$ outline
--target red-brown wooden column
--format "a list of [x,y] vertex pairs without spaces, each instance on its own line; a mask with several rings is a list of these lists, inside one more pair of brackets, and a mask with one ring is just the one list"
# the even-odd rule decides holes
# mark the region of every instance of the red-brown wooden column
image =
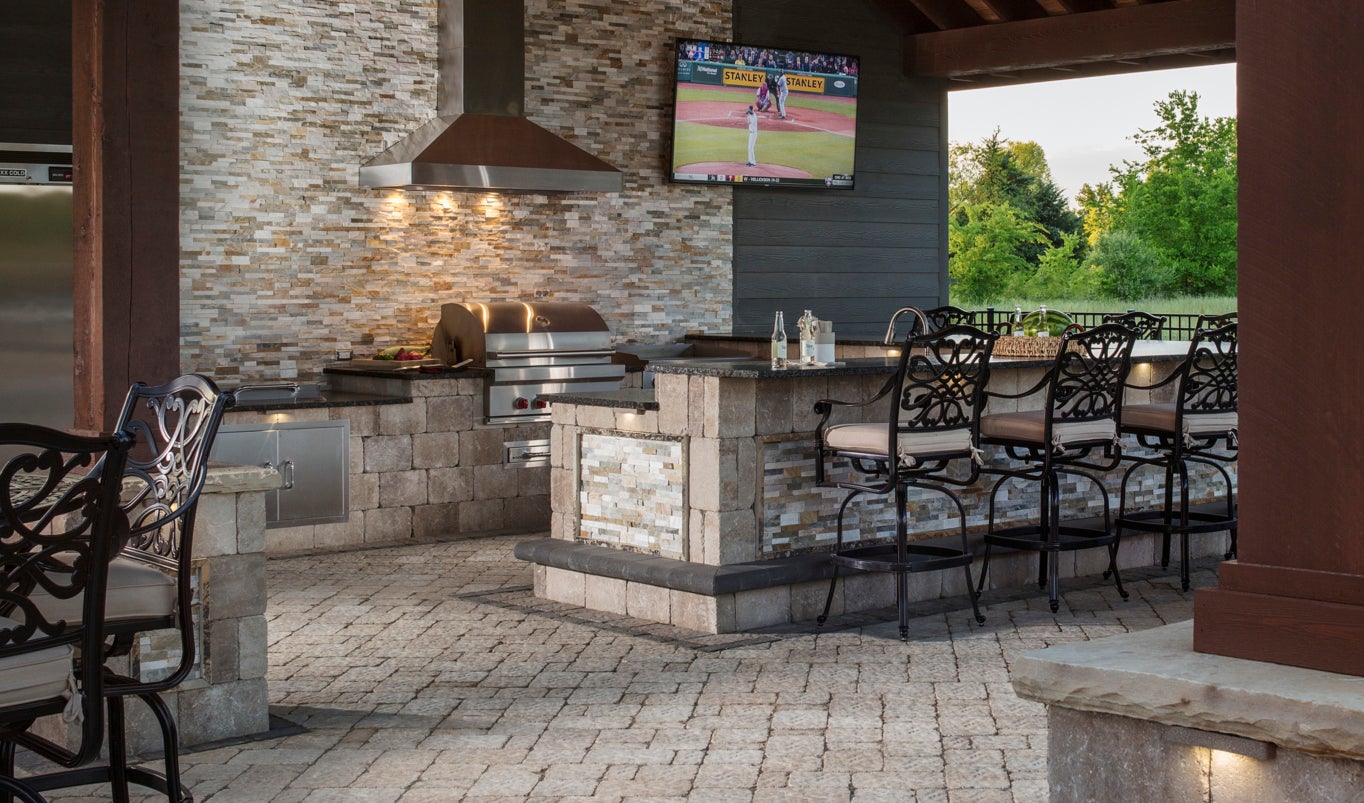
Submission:
[[1287,3],[1276,0],[1240,0],[1237,7],[1239,174],[1240,433],[1242,450],[1239,470],[1240,560],[1221,566],[1219,587],[1195,593],[1195,650],[1364,676],[1364,368],[1360,359],[1364,321],[1364,222],[1364,47],[1364,21],[1354,0]]
[[73,0],[73,89],[75,384],[76,427],[84,429],[107,429],[116,417],[129,384],[137,380],[161,383],[179,373],[178,108],[178,8],[176,0]]

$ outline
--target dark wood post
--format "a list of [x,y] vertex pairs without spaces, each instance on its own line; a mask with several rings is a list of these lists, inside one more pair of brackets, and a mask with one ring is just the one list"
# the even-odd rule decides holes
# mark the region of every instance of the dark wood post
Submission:
[[76,427],[95,430],[111,426],[131,381],[162,382],[179,374],[178,7],[175,0],[73,0],[73,94],[75,383]]
[[1364,281],[1364,249],[1358,225],[1364,214],[1364,98],[1358,88],[1364,73],[1364,23],[1353,0],[1320,0],[1309,4],[1240,0],[1237,6],[1239,165],[1240,400],[1239,561],[1221,565],[1219,587],[1195,593],[1195,650],[1205,652],[1364,676],[1364,384],[1357,361]]

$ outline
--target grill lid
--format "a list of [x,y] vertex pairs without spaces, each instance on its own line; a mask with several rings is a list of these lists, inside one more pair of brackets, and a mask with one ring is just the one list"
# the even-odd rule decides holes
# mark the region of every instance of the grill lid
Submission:
[[441,318],[434,333],[432,347],[433,355],[449,364],[471,358],[479,365],[486,365],[490,352],[547,352],[611,348],[610,331],[604,319],[588,304],[560,302],[467,302],[441,305]]

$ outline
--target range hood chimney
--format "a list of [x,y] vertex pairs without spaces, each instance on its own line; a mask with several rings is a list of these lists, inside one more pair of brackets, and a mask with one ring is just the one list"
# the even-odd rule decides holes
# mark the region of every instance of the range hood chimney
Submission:
[[524,0],[438,0],[439,70],[437,116],[360,168],[359,185],[368,188],[426,189],[474,189],[519,192],[621,192],[623,174],[612,166],[524,118]]

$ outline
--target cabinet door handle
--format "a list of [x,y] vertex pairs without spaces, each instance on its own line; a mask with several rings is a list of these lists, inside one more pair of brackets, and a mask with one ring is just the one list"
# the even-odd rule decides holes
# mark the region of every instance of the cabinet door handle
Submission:
[[283,470],[282,474],[283,478],[283,488],[287,490],[294,488],[294,461],[290,460],[286,460],[282,465]]

